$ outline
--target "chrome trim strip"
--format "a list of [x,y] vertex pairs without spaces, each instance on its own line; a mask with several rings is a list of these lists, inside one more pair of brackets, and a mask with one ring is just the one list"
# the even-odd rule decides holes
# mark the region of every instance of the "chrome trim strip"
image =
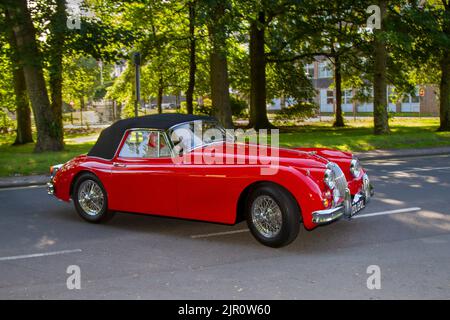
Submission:
[[312,221],[313,223],[320,224],[327,223],[336,220],[340,218],[344,215],[344,210],[345,212],[344,206],[339,206],[339,207],[323,210],[313,212],[312,217],[313,215]]

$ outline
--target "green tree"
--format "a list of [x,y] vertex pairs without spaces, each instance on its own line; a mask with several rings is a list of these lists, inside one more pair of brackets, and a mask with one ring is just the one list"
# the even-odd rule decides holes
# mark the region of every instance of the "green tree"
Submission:
[[[8,46],[1,46],[5,51],[3,56],[9,58],[7,63],[5,59],[4,62],[5,71],[1,73],[6,77],[7,74],[12,74],[13,91],[15,100],[15,107],[17,123],[16,136],[14,144],[15,145],[25,144],[33,141],[31,123],[31,114],[29,102],[26,90],[25,80],[22,66],[20,65],[16,45],[16,39],[13,31],[11,28],[11,21],[6,12],[2,12],[3,18],[0,22],[5,33],[0,41],[8,43]],[[1,85],[6,88],[10,88],[10,82],[6,82]],[[3,37],[7,38],[8,41],[4,41]]]
[[211,97],[216,118],[227,128],[233,128],[231,106],[230,101],[229,86],[227,40],[228,36],[228,32],[227,28],[229,23],[231,4],[228,0],[209,0],[203,2],[203,7],[206,12],[206,22],[208,30],[210,45],[209,59],[210,77]]
[[446,0],[430,0],[424,2],[412,1],[407,5],[391,9],[391,12],[401,24],[396,26],[398,31],[396,40],[403,44],[403,57],[407,61],[414,65],[420,78],[425,81],[435,82],[438,77],[439,89],[440,117],[440,131],[450,131],[450,1]]
[[383,0],[379,0],[377,3],[380,9],[381,29],[374,31],[374,39],[373,43],[374,53],[373,79],[374,95],[374,134],[385,134],[390,132],[388,119],[387,100],[387,93],[386,89],[387,85],[387,64],[388,56],[385,37],[387,5],[387,1]]
[[197,67],[196,50],[196,46],[197,41],[196,36],[197,12],[197,1],[193,0],[194,1],[189,1],[187,5],[188,9],[189,23],[189,78],[188,86],[186,92],[186,106],[188,114],[192,114],[194,109],[193,106],[193,98],[195,87],[195,83]]
[[62,128],[59,123],[58,117],[53,114],[47,89],[43,71],[43,62],[42,53],[37,43],[36,36],[36,31],[26,0],[20,0],[16,1],[7,1],[5,8],[7,13],[11,19],[14,33],[16,40],[16,46],[20,65],[22,66],[28,94],[34,112],[36,125],[38,131],[35,152],[48,151],[57,151],[63,149],[63,143]]
[[63,88],[62,92],[64,100],[68,102],[73,102],[72,107],[79,109],[81,114],[80,116],[82,122],[82,113],[86,105],[86,101],[93,97],[95,90],[99,83],[99,73],[96,60],[91,57],[76,56],[72,57],[64,58],[64,71],[62,76],[63,80],[62,88]]

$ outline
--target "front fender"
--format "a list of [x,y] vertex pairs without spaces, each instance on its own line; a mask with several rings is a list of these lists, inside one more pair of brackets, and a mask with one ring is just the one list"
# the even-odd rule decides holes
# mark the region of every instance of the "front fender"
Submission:
[[303,222],[306,229],[314,229],[317,225],[312,222],[312,212],[323,209],[323,204],[322,200],[323,198],[322,191],[316,181],[309,175],[291,166],[281,166],[279,169],[277,174],[272,176],[266,176],[261,180],[272,182],[280,185],[287,189],[295,198],[300,208]]

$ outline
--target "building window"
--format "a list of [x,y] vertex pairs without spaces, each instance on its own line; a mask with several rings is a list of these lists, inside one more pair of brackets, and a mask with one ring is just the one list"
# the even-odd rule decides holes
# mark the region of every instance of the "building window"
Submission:
[[314,65],[313,63],[311,64],[306,64],[304,67],[305,73],[308,78],[314,78]]
[[327,90],[327,104],[334,104],[334,91],[332,90]]
[[365,88],[360,91],[359,94],[362,97],[358,100],[363,104],[367,103],[368,104],[373,103],[374,92],[372,87],[368,88]]
[[352,90],[344,90],[342,96],[342,104],[352,104],[353,92]]
[[405,95],[403,99],[403,103],[419,104],[420,102],[420,98],[418,92],[418,86],[417,88],[416,86],[415,91],[413,94],[409,94]]
[[332,78],[332,69],[330,63],[326,62],[320,62],[319,65],[319,78]]

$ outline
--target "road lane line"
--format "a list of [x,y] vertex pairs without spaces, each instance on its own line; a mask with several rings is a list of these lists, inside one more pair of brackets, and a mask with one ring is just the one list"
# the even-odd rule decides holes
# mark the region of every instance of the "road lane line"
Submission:
[[205,234],[194,235],[190,236],[192,239],[203,238],[218,236],[234,234],[240,233],[247,232],[250,230],[248,229],[239,229],[241,230],[230,231],[213,233]]
[[357,215],[352,218],[353,219],[360,218],[364,218],[376,216],[387,215],[401,213],[412,212],[419,211],[422,209],[418,207],[413,207],[411,208],[399,209],[395,210],[385,211],[372,213],[361,215]]
[[49,256],[67,254],[81,252],[83,251],[80,249],[75,249],[73,250],[68,250],[56,251],[52,252],[40,253],[24,255],[12,256],[4,257],[0,257],[0,261],[6,261],[23,259],[32,258],[42,257]]

